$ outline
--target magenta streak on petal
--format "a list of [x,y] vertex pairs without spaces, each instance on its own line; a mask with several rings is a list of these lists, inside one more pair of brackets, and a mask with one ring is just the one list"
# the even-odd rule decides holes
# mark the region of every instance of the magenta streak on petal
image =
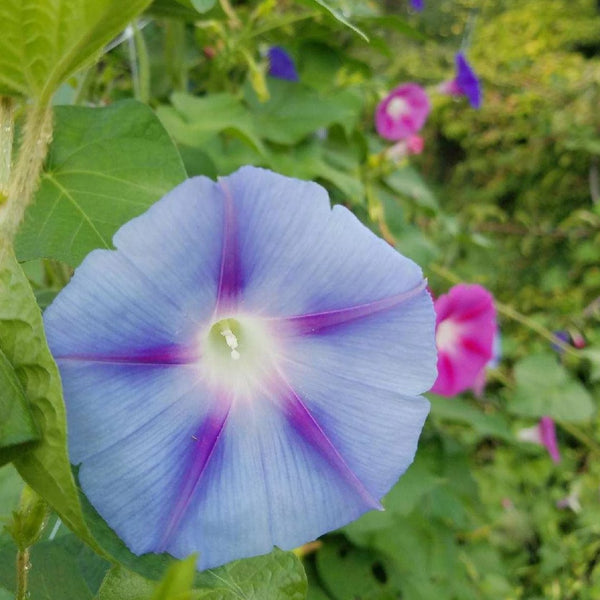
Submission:
[[281,394],[279,398],[284,415],[300,436],[315,449],[361,498],[371,509],[384,510],[380,502],[374,497],[370,493],[350,468],[303,402],[283,376],[279,373],[280,382],[282,387]]
[[427,281],[423,280],[419,285],[408,291],[375,301],[346,308],[309,314],[273,319],[273,323],[279,321],[290,327],[292,334],[311,334],[327,328],[357,320],[394,307],[413,298],[426,289]]
[[220,179],[219,184],[223,193],[224,203],[223,241],[216,311],[226,311],[235,307],[238,295],[241,289],[241,279],[237,227],[234,203],[231,193],[224,181]]
[[164,551],[185,515],[191,500],[222,434],[231,408],[231,397],[219,397],[213,410],[205,419],[193,436],[193,444],[189,466],[182,480],[182,484],[176,496],[176,503],[172,510],[170,519],[161,539],[158,552]]
[[172,365],[190,364],[196,362],[198,358],[196,350],[183,346],[170,345],[159,347],[140,350],[124,355],[113,354],[109,355],[84,354],[72,355],[54,356],[55,360],[124,364]]

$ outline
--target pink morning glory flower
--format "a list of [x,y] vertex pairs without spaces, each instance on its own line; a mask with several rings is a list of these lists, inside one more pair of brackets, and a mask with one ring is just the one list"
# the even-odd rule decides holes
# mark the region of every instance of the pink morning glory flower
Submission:
[[412,461],[429,405],[421,395],[435,379],[434,311],[420,268],[370,232],[345,207],[330,208],[327,192],[319,186],[247,166],[215,183],[203,176],[189,179],[114,234],[114,250],[93,250],[44,315],[49,343],[61,371],[67,412],[71,461],[79,466],[80,485],[94,507],[135,554],[166,551],[179,558],[199,551],[199,568],[212,567],[236,559],[270,552],[273,546],[291,550],[380,506],[380,500]]
[[417,133],[423,126],[431,109],[430,101],[424,89],[415,83],[407,83],[397,87],[384,98],[376,108],[375,117],[376,130],[380,136],[386,139],[395,141],[407,138]]
[[521,440],[536,443],[544,446],[547,450],[554,463],[559,463],[561,459],[557,441],[555,424],[552,418],[548,416],[543,416],[535,427],[522,429],[516,436]]
[[451,288],[447,294],[442,295],[435,301],[436,321],[436,344],[438,351],[438,377],[431,391],[444,396],[453,396],[474,386],[481,372],[493,356],[493,345],[497,330],[494,302],[491,293],[481,286],[474,284],[458,284]]
[[462,52],[458,52],[455,57],[456,73],[454,79],[441,84],[439,89],[443,93],[458,96],[465,96],[473,108],[480,108],[482,101],[482,93],[480,80]]

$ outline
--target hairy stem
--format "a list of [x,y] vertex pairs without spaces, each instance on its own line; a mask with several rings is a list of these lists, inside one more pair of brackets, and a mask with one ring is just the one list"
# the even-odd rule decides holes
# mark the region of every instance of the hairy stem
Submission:
[[0,97],[0,205],[8,198],[8,189],[12,160],[12,152],[14,133],[14,108],[13,99],[6,97]]
[[28,574],[30,567],[29,552],[29,548],[28,548],[18,550],[16,561],[16,600],[28,600],[29,597],[27,589],[28,579]]
[[24,125],[22,141],[19,150],[18,158],[9,178],[7,199],[5,203],[0,206],[0,239],[11,241],[14,237],[27,207],[30,203],[37,188],[40,175],[52,136],[52,107],[48,104],[34,104],[29,107]]

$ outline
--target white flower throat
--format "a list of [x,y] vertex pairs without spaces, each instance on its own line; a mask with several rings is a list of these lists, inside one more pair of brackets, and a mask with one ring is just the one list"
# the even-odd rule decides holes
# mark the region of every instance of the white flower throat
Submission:
[[407,101],[399,97],[395,97],[387,104],[386,111],[390,118],[397,119],[402,116],[410,112],[410,107]]
[[240,314],[214,321],[207,330],[200,334],[200,364],[206,381],[214,388],[232,393],[236,396],[249,396],[259,388],[264,388],[275,372],[279,345],[276,337],[263,319]]

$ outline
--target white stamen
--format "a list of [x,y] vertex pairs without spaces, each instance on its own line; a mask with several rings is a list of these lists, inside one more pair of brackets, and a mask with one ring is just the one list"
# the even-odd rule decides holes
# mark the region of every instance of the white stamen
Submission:
[[231,358],[234,360],[239,360],[240,354],[237,348],[239,344],[237,338],[230,328],[228,328],[221,331],[221,335],[223,335],[227,344],[231,350]]
[[397,119],[402,116],[410,112],[410,107],[407,101],[399,97],[395,97],[387,104],[386,111],[390,118]]

